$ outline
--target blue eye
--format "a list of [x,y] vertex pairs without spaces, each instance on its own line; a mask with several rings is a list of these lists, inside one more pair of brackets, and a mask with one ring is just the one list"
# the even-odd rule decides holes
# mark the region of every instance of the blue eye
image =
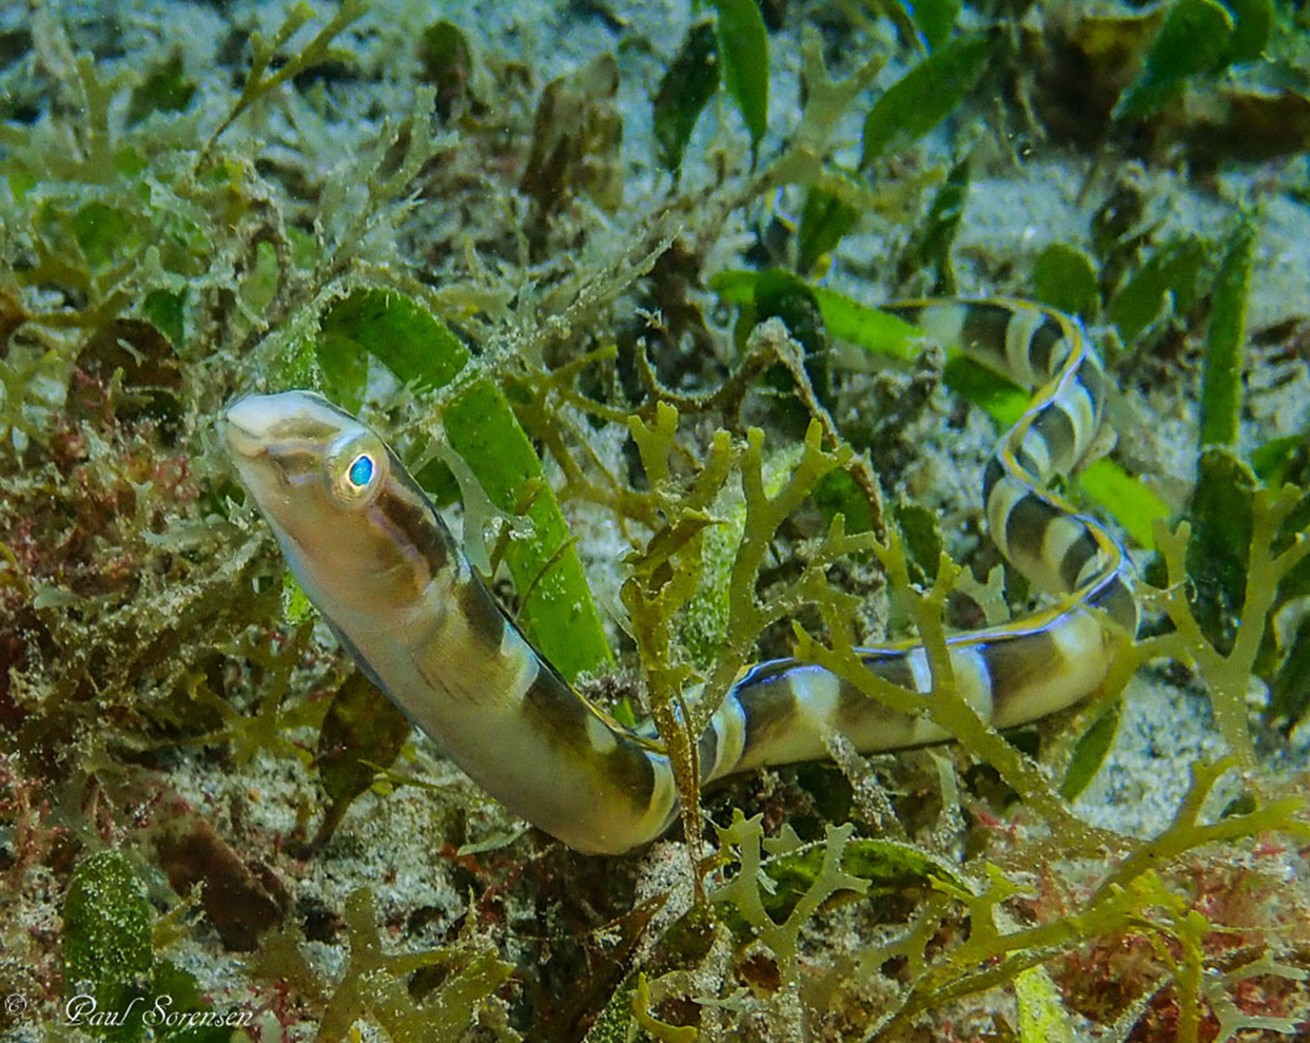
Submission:
[[358,489],[367,486],[374,473],[374,461],[368,454],[360,454],[352,463],[348,471],[348,478],[352,485]]

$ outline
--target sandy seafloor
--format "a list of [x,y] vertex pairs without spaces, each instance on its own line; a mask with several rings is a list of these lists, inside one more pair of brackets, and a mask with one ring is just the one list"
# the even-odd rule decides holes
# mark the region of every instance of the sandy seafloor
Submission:
[[[629,161],[624,208],[658,206],[661,191],[643,151],[650,139],[649,91],[689,24],[688,6],[678,1],[603,5],[617,17],[607,22],[579,4],[486,2],[392,5],[387,17],[368,16],[366,49],[404,55],[406,40],[438,13],[464,28],[480,49],[522,59],[539,85],[616,46],[619,26],[649,27],[648,48],[619,51],[625,149],[642,157]],[[394,926],[398,949],[437,945],[468,900],[437,854],[444,813],[421,788],[405,787],[383,796],[367,793],[358,800],[330,844],[317,856],[295,863],[291,891],[336,911],[361,884],[372,888],[382,923]],[[1098,826],[1144,838],[1166,829],[1189,782],[1189,764],[1221,755],[1224,749],[1199,684],[1178,685],[1179,672],[1147,667],[1128,686],[1118,739],[1102,771],[1075,804],[1077,815]],[[1044,245],[1085,239],[1089,207],[1076,201],[1088,164],[1083,154],[1044,145],[1033,159],[992,161],[974,178],[956,243],[961,295],[1012,292]],[[221,833],[231,827],[229,808],[242,805],[244,832],[289,835],[315,794],[314,774],[293,758],[261,754],[238,770],[226,759],[191,750],[178,757],[168,779],[179,796],[212,813]],[[66,19],[74,42],[95,44],[97,18],[116,19],[124,58],[160,39],[182,50],[189,68],[206,68],[230,24],[256,22],[270,32],[288,5],[140,3],[49,6]],[[1118,406],[1118,458],[1173,502],[1193,479],[1198,374],[1194,367],[1166,387],[1135,381]],[[1248,326],[1259,331],[1310,313],[1310,208],[1275,190],[1262,196]],[[951,524],[977,513],[978,475],[994,434],[988,422],[974,416],[959,430],[922,429],[915,469],[931,477],[930,499],[956,556],[970,550],[969,538],[952,539]],[[1139,175],[1159,219],[1170,229],[1214,237],[1265,171],[1239,168],[1197,185],[1176,167],[1140,165]],[[1253,371],[1243,435],[1245,447],[1310,428],[1310,381],[1302,357],[1270,380]],[[877,267],[906,233],[880,217],[844,240],[829,285],[871,303],[886,294]],[[203,926],[173,947],[171,955],[194,973],[219,1007],[264,1002],[248,993],[238,954],[227,953]],[[618,607],[622,571],[607,566],[628,549],[603,516],[584,506],[568,505],[598,602]],[[793,3],[786,30],[772,37],[774,84],[766,152],[779,131],[794,126],[797,110],[795,41],[808,8]],[[451,789],[469,808],[487,812],[486,835],[518,828],[418,736],[396,767]],[[635,859],[638,893],[675,889],[685,903],[687,885],[678,841],[661,841]],[[1259,770],[1291,778],[1310,770],[1310,723],[1305,722]],[[688,155],[722,139],[739,150],[743,141],[727,102],[720,98],[696,132]],[[33,927],[58,932],[57,894],[30,895],[10,913]],[[407,91],[405,60],[397,58],[397,73],[374,84],[382,112],[398,107]],[[348,957],[344,945],[312,942],[304,947],[325,977],[338,975]],[[313,1038],[309,1020],[283,1028],[267,1010],[255,1022],[262,1040]],[[733,267],[754,227],[734,214],[735,234],[724,235],[714,260]],[[9,1038],[19,1041],[79,1037],[55,1021],[15,1026]],[[1310,902],[1310,868],[1289,851],[1287,888]],[[21,26],[28,13],[17,3],[0,8],[0,32]],[[1211,806],[1221,808],[1242,786],[1235,776],[1217,788]],[[858,111],[846,131],[848,159],[858,152]],[[903,488],[910,479],[881,475],[889,493]],[[426,910],[425,926],[402,929],[415,910]],[[951,405],[940,390],[933,408],[943,416]],[[383,1038],[377,1029],[361,1024],[364,1039]],[[155,897],[168,892],[165,881],[150,881]],[[739,787],[748,798],[762,786],[752,781]],[[364,140],[377,128],[360,125],[355,140]],[[817,20],[827,4],[809,8]]]

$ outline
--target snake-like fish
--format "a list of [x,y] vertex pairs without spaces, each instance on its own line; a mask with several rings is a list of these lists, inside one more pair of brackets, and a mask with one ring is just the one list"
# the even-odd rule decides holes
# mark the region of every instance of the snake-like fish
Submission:
[[[508,617],[471,566],[435,508],[376,432],[311,391],[239,398],[226,411],[226,442],[241,478],[275,534],[292,572],[362,670],[477,783],[516,814],[582,852],[623,853],[661,836],[678,814],[673,768],[657,744],[620,726],[572,688]],[[1041,588],[1061,596],[1055,608],[1015,622],[951,636],[948,647],[958,691],[995,727],[1012,727],[1066,708],[1094,694],[1105,678],[1122,634],[1135,635],[1139,612],[1125,556],[1114,538],[1047,488],[1053,477],[1073,471],[1087,451],[1100,425],[1110,381],[1077,321],[1021,300],[914,302],[889,308],[926,332],[1035,392],[1028,412],[1001,439],[981,478],[985,511],[992,538],[1007,558]],[[703,783],[758,767],[825,758],[834,732],[865,753],[907,748],[950,738],[926,716],[896,713],[815,664],[779,658],[743,670],[697,742]],[[861,650],[868,668],[907,691],[928,694],[933,684],[924,647],[902,643]]]

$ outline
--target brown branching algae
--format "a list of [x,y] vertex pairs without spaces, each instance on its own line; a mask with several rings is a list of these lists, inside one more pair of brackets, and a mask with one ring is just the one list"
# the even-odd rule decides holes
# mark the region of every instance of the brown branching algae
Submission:
[[[1282,1040],[1310,1033],[1310,14],[1292,0],[1164,0],[1156,5],[1026,2],[441,4],[66,4],[37,0],[0,7],[0,1035],[19,1040]],[[582,855],[513,816],[408,725],[304,596],[223,449],[218,420],[238,394],[314,388],[379,430],[427,496],[462,524],[463,550],[529,639],[610,728],[667,765],[681,820],[628,856]],[[1108,419],[1085,465],[1057,467],[1050,494],[1129,548],[1141,630],[1081,586],[1053,605],[1003,554],[1027,533],[1098,533],[1021,520],[998,534],[990,451],[1033,397],[880,303],[942,293],[1006,302],[958,313],[1014,316],[1034,300],[1080,321],[1106,364],[1068,377]],[[700,785],[722,752],[702,739],[752,663],[791,655],[843,682],[849,712],[903,713],[949,743],[867,757],[837,728],[823,733],[819,758]],[[970,686],[980,673],[1034,690],[1072,668],[1060,655],[1008,663],[958,634],[1014,632],[1074,614],[1096,631],[1095,692],[1053,718],[998,730]],[[997,328],[1029,363],[1041,338],[1006,319]],[[532,758],[508,733],[496,759],[508,776]],[[860,650],[895,643],[903,677]],[[762,720],[781,744],[796,720],[776,708]],[[1036,444],[1062,445],[1049,398]]]

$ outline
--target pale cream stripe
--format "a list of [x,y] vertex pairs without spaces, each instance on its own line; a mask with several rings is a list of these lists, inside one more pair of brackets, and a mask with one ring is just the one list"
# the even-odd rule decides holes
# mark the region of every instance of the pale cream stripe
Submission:
[[1075,382],[1061,390],[1055,401],[1071,420],[1075,436],[1075,452],[1085,450],[1095,435],[1096,420],[1091,397],[1084,386],[1080,382]]
[[1065,585],[1060,571],[1067,551],[1081,537],[1086,527],[1079,521],[1067,515],[1062,515],[1052,520],[1047,526],[1041,551],[1041,561],[1046,577],[1039,583],[1047,590],[1058,593],[1065,592]]
[[932,674],[925,647],[919,646],[909,650],[906,657],[915,685],[915,690],[921,694],[929,693],[932,689]]
[[944,347],[963,348],[962,333],[964,322],[969,310],[967,306],[962,304],[933,304],[925,308],[918,317],[918,326],[931,338]]
[[1031,387],[1039,382],[1039,378],[1032,368],[1030,353],[1032,336],[1045,317],[1040,311],[1023,309],[1013,313],[1006,329],[1006,359],[1012,375],[1017,381]]
[[837,676],[825,670],[807,670],[791,678],[797,721],[810,727],[815,734],[821,735],[833,729],[840,697],[841,683]]
[[958,693],[974,707],[982,719],[991,722],[993,715],[993,696],[990,672],[980,647],[976,645],[952,647],[952,663]]
[[611,753],[618,747],[618,740],[612,729],[595,714],[588,714],[586,726],[589,743],[592,749],[597,753],[603,756]]
[[676,787],[671,766],[666,756],[650,755],[654,780],[649,805],[643,817],[643,827],[649,834],[652,839],[665,829],[672,819],[677,798]]
[[992,493],[985,505],[990,533],[997,546],[1006,557],[1013,560],[1012,550],[1009,546],[1006,534],[1006,523],[1015,503],[1027,495],[1030,487],[1007,474],[1004,478],[993,487]]
[[1030,426],[1023,439],[1022,445],[1023,451],[1030,461],[1035,474],[1039,476],[1046,476],[1052,473],[1053,469],[1049,448],[1045,439],[1039,431]]
[[540,673],[541,665],[537,654],[513,626],[505,622],[499,654],[506,664],[512,664],[517,660],[518,668],[513,678],[507,686],[503,695],[505,701],[519,704]]
[[745,747],[746,731],[746,716],[735,691],[730,691],[714,715],[713,720],[717,738],[716,751],[716,760],[711,777],[716,778],[732,771],[741,759]]

